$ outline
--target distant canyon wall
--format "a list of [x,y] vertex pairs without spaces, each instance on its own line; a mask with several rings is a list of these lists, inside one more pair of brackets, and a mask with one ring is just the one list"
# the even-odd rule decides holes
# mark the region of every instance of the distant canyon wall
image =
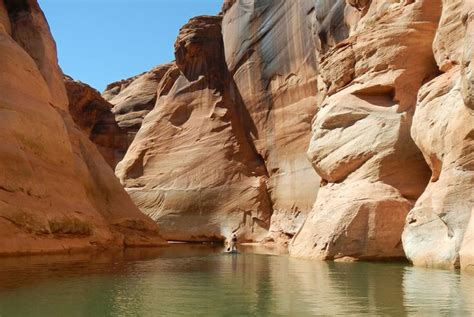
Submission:
[[158,245],[164,242],[158,235],[156,224],[136,208],[95,146],[73,121],[69,111],[69,104],[62,73],[57,63],[56,47],[43,13],[35,0],[0,0],[0,120],[1,124],[0,141],[0,255],[35,253],[62,252],[81,249],[111,248],[139,245]]

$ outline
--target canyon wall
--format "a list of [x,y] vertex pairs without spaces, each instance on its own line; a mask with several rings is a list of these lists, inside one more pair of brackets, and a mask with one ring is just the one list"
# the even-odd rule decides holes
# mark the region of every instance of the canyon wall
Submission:
[[[166,238],[181,240],[208,240],[221,239],[236,231],[241,240],[287,242],[302,224],[315,199],[320,180],[306,158],[306,149],[309,141],[310,123],[316,110],[314,106],[317,96],[317,72],[315,44],[312,32],[317,23],[325,23],[323,17],[317,20],[313,1],[292,2],[288,1],[240,1],[236,3],[226,2],[220,18],[200,17],[192,20],[181,31],[176,43],[176,72],[170,71],[168,82],[175,84],[165,96],[158,91],[158,97],[154,108],[145,118],[142,126],[124,159],[117,168],[117,175],[140,209],[157,220]],[[335,41],[343,37],[347,31],[342,20],[338,20],[338,33],[327,35]]]
[[268,230],[271,208],[266,186],[267,174],[265,166],[255,150],[247,132],[246,110],[234,87],[234,83],[226,67],[221,32],[221,17],[196,17],[182,28],[175,45],[176,62],[165,76],[174,84],[167,94],[163,96],[160,88],[158,100],[154,108],[144,119],[141,127],[123,161],[117,166],[116,173],[139,208],[159,222],[164,237],[171,240],[200,241],[222,239],[237,229],[242,240],[262,240]]
[[[162,96],[167,94],[171,88],[177,75],[176,70],[173,63],[158,66],[149,71],[133,77],[109,84],[101,96],[113,106],[111,110],[115,118],[116,123],[126,137],[126,145],[125,150],[129,147],[135,136],[141,126],[143,119],[153,108],[156,102],[158,95]],[[120,157],[123,158],[125,151]],[[171,69],[174,72],[170,73]]]
[[359,8],[361,17],[352,28],[351,35],[320,58],[320,75],[325,85],[325,98],[321,103],[313,124],[313,135],[308,152],[311,162],[325,184],[320,190],[312,212],[294,240],[290,250],[292,255],[326,259],[350,258],[361,259],[404,258],[401,236],[407,214],[423,191],[429,179],[429,171],[421,153],[410,136],[410,131],[418,90],[426,79],[435,74],[436,70],[431,47],[438,23],[441,7],[432,1],[421,0],[414,2],[395,1],[389,5],[386,1],[373,1]]
[[191,19],[180,31],[175,44],[175,61],[134,77],[110,84],[102,95],[90,87],[63,75],[58,65],[55,45],[41,10],[34,0],[0,0],[0,120],[2,124],[0,151],[0,254],[8,254],[133,245],[155,245],[163,242],[157,232],[156,221],[165,240],[206,241],[222,240],[235,231],[241,241],[288,243],[292,256],[338,260],[407,258],[417,265],[473,270],[474,260],[474,156],[473,3],[466,0],[272,0],[226,0],[219,16],[202,16]]
[[163,243],[157,232],[156,224],[136,208],[97,149],[73,121],[69,111],[69,104],[62,73],[57,63],[56,47],[43,13],[35,0],[0,0],[0,120],[2,128],[0,134],[0,255],[47,252],[60,252],[81,249],[122,247],[126,245],[157,245]]
[[[126,88],[144,75],[112,84],[103,95],[117,104],[128,101],[126,110],[147,103],[143,124],[116,173],[136,204],[161,225],[166,238],[181,240],[219,240],[235,231],[243,241],[290,242],[290,253],[295,256],[323,259],[386,259],[407,257],[417,265],[449,267],[470,266],[472,262],[472,227],[469,223],[473,204],[472,151],[473,120],[471,79],[472,37],[472,5],[469,1],[419,0],[310,0],[300,1],[226,0],[219,17],[199,17],[191,20],[181,31],[175,46],[176,62],[156,68],[152,72],[164,69],[152,84],[148,79],[131,89]],[[150,102],[139,101],[145,94]]]
[[321,80],[325,83],[323,100],[313,123],[313,137],[308,150],[309,157],[315,169],[322,178],[324,185],[320,190],[312,212],[291,245],[290,253],[297,256],[325,259],[374,259],[406,256],[416,265],[450,268],[457,267],[470,268],[473,260],[471,213],[474,201],[473,178],[473,132],[474,126],[471,96],[470,62],[472,58],[472,4],[468,1],[347,1],[356,11],[346,8],[344,15],[351,35],[319,58]]
[[130,137],[128,129],[120,127],[113,112],[113,105],[106,101],[98,91],[86,84],[65,75],[64,80],[69,102],[69,111],[74,121],[96,146],[109,165],[114,169],[118,162],[122,160],[133,138]]
[[441,74],[428,82],[420,89],[411,133],[417,145],[421,150],[432,171],[430,183],[408,216],[403,236],[404,247],[407,257],[416,265],[444,267],[459,267],[461,260],[459,253],[464,240],[463,267],[473,263],[473,226],[468,227],[474,204],[474,105],[472,101],[472,75],[471,66],[473,41],[472,8],[471,1],[453,0],[443,2],[443,9],[440,24],[433,45],[434,55]]
[[292,237],[303,223],[313,204],[317,194],[320,180],[309,163],[306,155],[306,151],[310,138],[311,121],[317,110],[318,93],[316,44],[314,33],[324,34],[329,45],[343,39],[349,31],[340,15],[344,8],[344,1],[279,1],[229,1],[224,4],[223,35],[226,63],[236,85],[237,90],[248,113],[250,136],[256,151],[265,165],[268,174],[267,186],[272,205],[271,225],[266,241],[283,241]]

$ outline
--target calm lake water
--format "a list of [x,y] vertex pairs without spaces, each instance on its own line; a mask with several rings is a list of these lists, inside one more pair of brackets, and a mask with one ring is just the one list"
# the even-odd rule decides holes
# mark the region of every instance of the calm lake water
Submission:
[[240,316],[280,316],[351,315],[435,316],[440,315],[470,316],[474,314],[474,276],[449,271],[414,268],[406,264],[366,263],[338,263],[313,261],[291,258],[285,255],[278,256],[262,254],[262,250],[246,249],[246,253],[235,255],[222,255],[222,247],[199,245],[175,245],[159,249],[140,249],[114,254],[35,257],[0,259],[0,316]]

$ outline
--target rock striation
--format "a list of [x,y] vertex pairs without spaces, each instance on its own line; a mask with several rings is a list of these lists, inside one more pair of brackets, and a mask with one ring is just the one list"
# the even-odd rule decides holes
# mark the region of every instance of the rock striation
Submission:
[[60,69],[57,63],[56,48],[44,16],[35,0],[0,0],[0,88],[0,122],[2,127],[0,134],[0,249],[1,255],[47,252],[61,252],[81,249],[106,248],[141,245],[157,245],[163,243],[157,232],[157,226],[135,207],[96,148],[73,121],[68,108],[68,98]]
[[[106,99],[116,98],[127,105],[125,113],[145,103],[142,99],[156,101],[147,115],[124,159],[117,167],[117,175],[137,205],[160,224],[166,238],[181,240],[215,240],[237,231],[243,240],[286,243],[291,239],[290,253],[295,256],[323,259],[386,259],[407,257],[417,265],[449,267],[470,267],[473,257],[470,221],[473,202],[472,156],[473,100],[471,71],[472,47],[472,5],[470,1],[424,0],[309,0],[295,1],[225,0],[220,17],[197,17],[184,26],[176,42],[176,62],[161,67],[165,69],[155,82],[139,78],[153,75],[149,73],[111,85],[104,94]],[[143,83],[129,90],[134,81]]]
[[114,169],[118,162],[122,160],[131,142],[129,134],[127,130],[120,128],[112,111],[113,105],[108,102],[102,97],[98,91],[86,84],[75,80],[68,76],[64,76],[64,80],[69,102],[69,111],[75,123],[88,135],[90,140],[95,144],[100,152],[112,169]]
[[113,105],[112,112],[114,114],[119,127],[129,135],[129,145],[142,124],[143,118],[152,110],[155,105],[158,95],[166,95],[170,89],[176,78],[177,74],[174,76],[169,74],[170,70],[175,69],[174,63],[158,66],[149,71],[133,77],[109,84],[102,94],[103,98]]
[[221,28],[221,17],[202,16],[193,19],[181,29],[175,45],[176,64],[166,75],[174,84],[167,94],[159,97],[154,109],[147,115],[124,159],[117,167],[116,173],[138,207],[144,212],[159,222],[164,237],[171,240],[192,241],[222,240],[233,231],[239,231],[241,240],[262,240],[270,224],[271,206],[266,189],[267,173],[265,167],[249,139],[245,108],[235,88],[231,90],[234,84],[225,64]]
[[[110,84],[102,95],[84,83],[64,78],[57,64],[55,46],[42,12],[34,0],[0,0],[0,120],[2,124],[0,151],[0,253],[28,253],[111,246],[160,244],[155,221],[164,239],[186,241],[221,241],[235,231],[241,241],[289,244],[290,255],[328,260],[382,260],[406,257],[416,265],[474,270],[474,74],[473,68],[474,4],[467,0],[225,0],[220,15],[194,17],[180,31],[175,44],[175,60],[134,77]],[[109,167],[116,168],[117,181]]]
[[[194,240],[220,239],[236,230],[243,240],[288,242],[303,222],[315,199],[320,180],[306,158],[311,120],[316,111],[315,104],[317,97],[317,71],[315,46],[312,30],[317,23],[324,24],[330,41],[341,38],[347,29],[335,32],[322,16],[317,20],[314,3],[310,1],[293,2],[285,1],[226,1],[221,17],[199,17],[191,20],[181,31],[175,46],[178,78],[170,76],[174,85],[166,96],[158,96],[154,110],[148,114],[124,160],[117,168],[117,174],[137,205],[160,223],[164,236],[171,239]],[[215,100],[207,96],[207,89],[215,90],[227,110],[215,109]],[[224,116],[227,127],[214,127],[217,110]],[[207,47],[203,48],[202,29],[207,29]],[[193,108],[204,107],[207,117]],[[206,85],[194,84],[184,90],[190,83],[205,81]],[[184,93],[190,106],[184,107]],[[163,119],[170,117],[171,125]]]
[[[337,40],[346,32],[343,21],[330,21],[323,14],[329,12],[336,15],[330,0],[324,5],[315,5],[314,1],[233,1],[227,2],[224,7],[223,30],[226,63],[248,114],[249,134],[256,151],[265,165],[268,175],[267,186],[272,205],[272,216],[267,241],[283,242],[292,238],[305,219],[315,200],[320,180],[307,160],[306,151],[310,139],[311,121],[315,114],[318,88],[316,54],[314,33],[320,24],[335,34],[327,34],[328,41]],[[320,15],[315,12],[321,10],[327,10]],[[340,7],[340,0],[334,7]]]

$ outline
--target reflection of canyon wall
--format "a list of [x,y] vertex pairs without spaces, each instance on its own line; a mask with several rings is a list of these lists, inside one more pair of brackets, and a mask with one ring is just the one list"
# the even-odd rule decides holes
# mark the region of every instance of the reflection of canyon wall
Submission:
[[474,309],[474,303],[472,295],[474,291],[474,275],[470,274],[466,274],[458,275],[448,271],[436,270],[430,270],[425,268],[413,267],[405,267],[403,274],[402,285],[404,296],[403,305],[408,308],[411,316],[429,315],[462,316],[471,316]]
[[0,254],[64,251],[68,250],[143,244],[156,244],[161,242],[156,232],[156,226],[134,206],[95,147],[77,127],[68,112],[68,100],[61,72],[57,64],[56,47],[43,14],[35,0],[0,0],[0,119],[1,124],[0,139]]

